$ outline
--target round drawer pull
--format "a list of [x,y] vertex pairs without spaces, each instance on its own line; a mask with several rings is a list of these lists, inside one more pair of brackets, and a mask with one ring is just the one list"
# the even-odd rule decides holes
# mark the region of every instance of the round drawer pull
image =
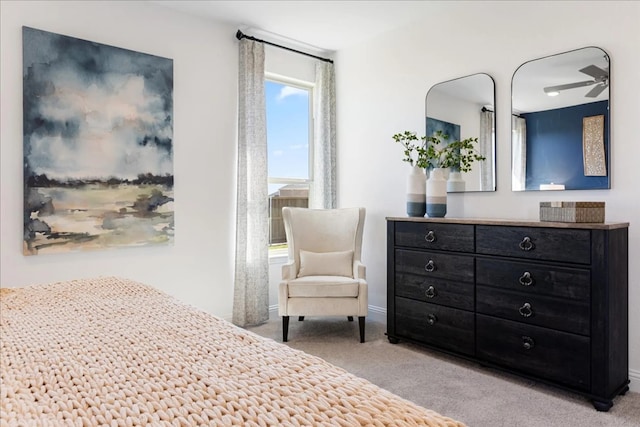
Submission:
[[431,230],[427,232],[427,233],[425,236],[425,240],[430,243],[435,242],[436,240],[435,232]]
[[434,298],[437,294],[436,289],[433,287],[435,286],[429,286],[425,292],[426,297],[429,298]]
[[533,311],[531,305],[528,303],[524,303],[524,305],[523,306],[519,308],[519,311],[520,315],[526,318],[527,318],[533,315]]
[[433,260],[429,260],[427,264],[425,266],[425,271],[430,272],[432,272],[436,270],[436,268],[435,264]]
[[433,326],[438,321],[437,316],[433,314],[429,314],[427,317],[427,321],[430,326]]
[[530,237],[527,236],[523,238],[523,239],[519,244],[520,249],[524,251],[529,251],[535,248],[535,246]]
[[529,350],[533,349],[535,345],[535,341],[531,337],[527,336],[522,336],[522,344],[524,349]]
[[531,276],[530,272],[526,271],[519,279],[519,283],[524,286],[529,286],[533,284],[533,279]]

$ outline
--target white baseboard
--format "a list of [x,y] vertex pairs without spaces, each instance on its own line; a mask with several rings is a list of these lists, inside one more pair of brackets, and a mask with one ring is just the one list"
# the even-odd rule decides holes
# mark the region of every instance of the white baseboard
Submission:
[[387,312],[386,307],[382,307],[374,306],[370,305],[368,308],[369,313],[369,317],[373,320],[377,322],[384,323],[386,324],[387,316],[386,318]]
[[640,371],[631,369],[629,371],[630,387],[630,391],[640,393]]

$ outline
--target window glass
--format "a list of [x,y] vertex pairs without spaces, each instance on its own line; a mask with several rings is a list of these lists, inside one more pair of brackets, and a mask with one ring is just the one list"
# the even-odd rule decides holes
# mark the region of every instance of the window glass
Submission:
[[284,206],[308,207],[309,184],[312,178],[311,173],[312,134],[311,129],[312,110],[311,106],[312,86],[281,79],[269,77],[265,83],[267,133],[269,191],[269,219],[270,229],[269,244],[278,246],[286,243],[281,211]]

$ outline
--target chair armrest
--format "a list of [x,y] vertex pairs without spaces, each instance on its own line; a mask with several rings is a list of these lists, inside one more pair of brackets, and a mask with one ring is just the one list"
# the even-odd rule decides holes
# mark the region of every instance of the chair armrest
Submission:
[[367,316],[368,312],[368,285],[365,280],[360,280],[359,286],[358,301],[358,316]]
[[279,316],[288,316],[288,281],[280,281],[278,289],[278,312]]
[[281,274],[281,276],[283,280],[291,280],[296,278],[297,274],[297,265],[295,261],[291,261],[287,263],[282,265]]
[[354,261],[353,269],[354,273],[354,278],[357,279],[366,279],[366,266],[359,261]]

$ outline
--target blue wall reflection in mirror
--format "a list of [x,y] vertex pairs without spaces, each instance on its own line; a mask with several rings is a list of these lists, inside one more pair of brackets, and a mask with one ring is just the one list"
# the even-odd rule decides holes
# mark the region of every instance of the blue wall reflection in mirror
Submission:
[[583,118],[593,116],[604,115],[604,147],[605,157],[609,152],[609,136],[608,127],[609,121],[608,100],[575,106],[538,112],[520,114],[526,121],[526,155],[527,159],[526,180],[526,190],[539,190],[541,185],[558,184],[564,185],[565,189],[609,189],[608,167],[606,176],[585,176],[583,160]]

